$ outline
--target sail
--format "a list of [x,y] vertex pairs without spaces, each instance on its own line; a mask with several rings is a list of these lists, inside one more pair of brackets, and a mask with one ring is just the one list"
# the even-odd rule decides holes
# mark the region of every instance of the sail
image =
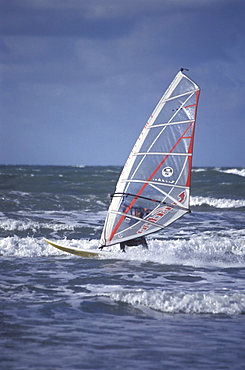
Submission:
[[187,76],[181,70],[177,74],[167,90],[160,100],[144,127],[129,156],[119,178],[108,212],[100,240],[100,246],[108,246],[140,237],[163,229],[182,216],[189,212],[190,186],[194,133],[200,88]]

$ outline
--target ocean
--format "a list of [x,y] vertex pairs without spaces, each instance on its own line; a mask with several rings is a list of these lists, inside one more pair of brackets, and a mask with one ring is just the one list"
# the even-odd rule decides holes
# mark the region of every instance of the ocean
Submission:
[[110,199],[122,167],[110,166],[101,167],[91,166],[78,167],[46,166],[1,166],[0,167],[0,230],[1,277],[0,286],[0,369],[7,369],[148,369],[245,369],[245,291],[245,168],[194,168],[192,173],[191,212],[161,232],[148,237],[149,250],[144,250],[140,247],[130,247],[126,253],[121,253],[118,246],[110,247],[108,255],[97,259],[85,259],[59,251],[47,244],[42,238],[47,238],[64,245],[90,249],[97,248]]

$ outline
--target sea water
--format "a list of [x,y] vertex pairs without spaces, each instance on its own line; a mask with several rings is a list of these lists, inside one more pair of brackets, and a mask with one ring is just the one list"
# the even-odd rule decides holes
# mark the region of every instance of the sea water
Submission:
[[245,168],[194,168],[192,175],[191,212],[161,232],[148,237],[149,251],[144,250],[140,247],[129,248],[125,254],[121,253],[118,246],[111,248],[107,256],[96,259],[85,259],[64,253],[45,243],[45,237],[64,245],[96,250],[112,192],[121,171],[121,167],[0,166],[0,252],[1,256],[0,305],[0,369],[228,369],[245,369],[245,294],[244,290],[245,274]]

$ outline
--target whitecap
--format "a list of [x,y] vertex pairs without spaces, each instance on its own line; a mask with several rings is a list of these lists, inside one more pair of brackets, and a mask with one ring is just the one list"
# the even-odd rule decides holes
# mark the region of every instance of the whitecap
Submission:
[[220,169],[215,169],[219,172],[224,173],[237,175],[243,177],[245,177],[245,169],[235,168],[226,169],[222,169],[218,168]]
[[205,204],[212,207],[219,208],[236,208],[245,207],[245,200],[241,199],[235,199],[219,198],[209,197],[195,196],[191,196],[190,201],[190,205],[193,206],[200,206]]
[[195,292],[191,293],[183,292],[173,292],[157,290],[158,289],[152,290],[138,289],[136,290],[122,290],[105,293],[104,294],[114,301],[126,303],[136,307],[144,307],[165,313],[208,314],[219,314],[234,315],[243,314],[245,311],[245,294],[235,292],[228,294],[228,292],[224,293],[210,292]]
[[[43,238],[39,238],[31,237],[27,236],[26,238],[19,237],[15,235],[15,236],[3,238],[0,239],[0,255],[7,257],[44,257],[56,255],[62,255],[66,256],[70,258],[78,258],[72,255],[61,251],[53,247],[44,241]],[[89,241],[85,239],[79,240],[67,240],[64,239],[55,241],[61,245],[66,245],[71,247],[78,246],[82,249],[96,249],[98,246],[98,240],[93,240]]]
[[193,167],[192,172],[197,172],[195,173],[202,172],[206,172],[207,170],[207,168],[194,168]]
[[[204,232],[197,236],[193,235],[188,239],[170,239],[166,240],[154,239],[148,240],[149,250],[144,250],[139,247],[132,247],[127,249],[127,253],[121,253],[119,245],[116,245],[103,249],[109,253],[99,257],[102,259],[112,259],[143,262],[152,262],[164,265],[177,265],[200,267],[218,266],[223,268],[232,267],[244,267],[245,263],[245,233],[240,231],[232,230],[224,235],[221,233]],[[60,251],[49,245],[40,237],[22,237],[14,236],[0,239],[0,254],[3,256],[34,257],[38,256],[61,255],[69,257],[78,258],[67,253]],[[73,247],[90,250],[97,250],[99,242],[97,239],[78,239],[55,239],[56,243],[64,246]]]

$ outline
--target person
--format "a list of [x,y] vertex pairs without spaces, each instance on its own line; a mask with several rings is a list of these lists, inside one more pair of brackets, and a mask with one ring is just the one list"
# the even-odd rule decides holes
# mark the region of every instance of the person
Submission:
[[136,238],[123,242],[120,243],[120,250],[123,252],[125,252],[125,247],[128,246],[135,246],[142,245],[144,249],[148,249],[148,246],[145,237],[140,237]]
[[[142,206],[138,206],[136,207],[131,207],[128,213],[129,217],[131,215],[140,218],[142,218],[150,212],[148,208],[143,208]],[[125,203],[123,206],[123,211],[124,213],[127,209],[128,207]],[[131,218],[131,223],[137,222],[133,218]]]
[[[128,246],[136,246],[141,245],[144,247],[142,248],[148,249],[148,246],[145,237],[138,237],[133,239],[132,239],[125,242],[121,242],[120,244],[120,248],[122,252],[125,252],[125,247]],[[148,208],[144,208],[140,206],[136,207],[132,207],[129,214],[138,218],[142,218],[149,213],[149,212]],[[127,208],[127,205],[124,204],[123,209],[124,213]],[[136,222],[132,217],[130,223],[132,223]]]
[[[150,212],[148,208],[144,208],[140,206],[136,206],[138,207],[131,207],[128,213],[127,211],[128,216],[129,215],[127,222],[129,222],[129,225],[133,224],[138,221],[136,220],[138,219],[130,218],[130,215],[134,216],[138,218],[142,218]],[[135,246],[142,245],[144,249],[148,249],[148,246],[145,237],[142,236],[129,240],[120,243],[120,250],[125,253],[125,247],[128,246]],[[124,213],[128,208],[128,205],[123,202],[122,207]],[[102,250],[104,247],[104,245],[98,248]]]

